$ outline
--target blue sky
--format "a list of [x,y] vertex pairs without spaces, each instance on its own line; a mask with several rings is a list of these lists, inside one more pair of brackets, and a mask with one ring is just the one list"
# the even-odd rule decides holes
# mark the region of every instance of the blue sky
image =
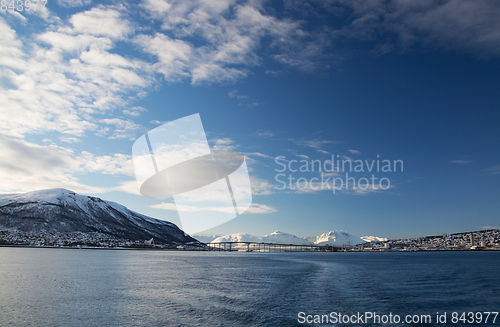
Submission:
[[[80,0],[49,0],[44,7],[40,2],[36,10],[5,9],[0,12],[0,192],[9,193],[61,187],[115,201],[144,214],[179,223],[177,211],[152,208],[162,202],[140,196],[134,177],[131,150],[134,139],[165,122],[199,112],[210,144],[215,148],[239,151],[246,155],[252,183],[253,205],[244,215],[201,234],[224,234],[242,232],[263,236],[277,229],[300,236],[315,235],[339,228],[358,236],[371,235],[393,238],[467,231],[500,226],[499,208],[500,149],[500,78],[500,4],[496,1],[302,1],[177,1],[147,0],[127,3]],[[343,160],[403,160],[404,171],[375,174],[390,181],[389,189],[355,187],[341,190],[278,189],[276,156],[290,160],[329,160],[333,154]],[[309,180],[320,175],[316,172],[288,172],[284,174]],[[358,172],[357,179],[371,174]],[[331,177],[344,177],[344,170]]]

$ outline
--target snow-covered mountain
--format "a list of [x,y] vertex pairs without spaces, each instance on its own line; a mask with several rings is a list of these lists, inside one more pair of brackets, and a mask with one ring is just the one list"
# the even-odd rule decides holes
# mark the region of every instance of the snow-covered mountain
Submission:
[[313,237],[301,238],[291,234],[278,231],[272,233],[263,237],[254,236],[244,233],[231,234],[219,237],[212,240],[213,243],[224,242],[260,242],[282,244],[309,245],[330,245],[335,246],[354,245],[364,243],[367,241],[343,231],[331,231],[318,236]]
[[262,242],[262,238],[255,236],[250,235],[246,233],[237,233],[235,234],[230,234],[216,238],[212,242],[216,243],[221,242]]
[[388,241],[388,238],[379,237],[373,236],[363,236],[360,238],[367,242],[379,241],[383,242]]
[[174,224],[169,222],[155,219],[130,210],[122,205],[95,197],[80,195],[65,189],[49,189],[20,194],[8,194],[0,195],[0,230],[28,232],[28,233],[47,232],[63,233],[80,232],[87,233],[96,232],[122,239],[138,240],[142,241],[153,238],[156,244],[164,244],[198,242],[187,235]]
[[343,246],[348,245],[354,245],[364,243],[366,242],[360,238],[356,236],[351,235],[347,232],[340,230],[341,231],[334,230],[316,237],[314,244],[321,245]]
[[263,242],[267,243],[288,244],[306,245],[312,243],[304,239],[291,234],[285,233],[278,231],[272,233],[263,237],[254,236],[249,234],[243,233],[230,234],[216,238],[212,242],[216,243],[221,242]]
[[304,238],[300,238],[294,235],[278,231],[276,231],[272,233],[261,238],[262,242],[269,243],[289,244],[302,245],[308,245],[312,243]]

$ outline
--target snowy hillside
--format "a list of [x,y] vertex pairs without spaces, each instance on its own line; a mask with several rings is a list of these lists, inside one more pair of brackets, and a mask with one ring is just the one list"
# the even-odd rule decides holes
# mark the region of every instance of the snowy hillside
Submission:
[[337,246],[354,245],[364,243],[366,242],[360,238],[356,236],[351,235],[347,232],[340,230],[341,231],[334,230],[316,237],[315,244],[320,245],[330,245]]
[[101,233],[117,238],[143,241],[147,239],[154,238],[155,243],[160,244],[196,242],[196,240],[188,236],[174,224],[149,217],[130,210],[122,205],[95,197],[80,195],[65,189],[49,189],[20,194],[10,194],[0,195],[0,230],[17,231],[32,233],[43,232],[66,233],[76,232],[91,233]]
[[234,234],[231,234],[219,237],[213,240],[212,242],[216,243],[221,242],[262,242],[261,238],[244,233],[238,233]]
[[212,242],[216,243],[221,242],[263,242],[267,243],[288,244],[307,245],[312,243],[304,239],[291,234],[285,233],[278,231],[272,233],[263,237],[254,236],[244,233],[231,234],[216,238]]
[[383,242],[388,241],[388,238],[379,237],[373,236],[362,236],[361,239],[367,242],[379,241]]
[[287,244],[304,245],[309,245],[312,243],[304,238],[300,238],[294,235],[278,231],[276,231],[272,233],[261,238],[262,242],[271,243]]

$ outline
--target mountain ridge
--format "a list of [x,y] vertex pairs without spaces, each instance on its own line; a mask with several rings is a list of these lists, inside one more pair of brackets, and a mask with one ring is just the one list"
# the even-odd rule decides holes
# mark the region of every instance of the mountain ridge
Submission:
[[367,242],[363,239],[352,235],[342,230],[335,230],[316,236],[303,238],[287,233],[282,232],[277,230],[270,234],[262,237],[252,235],[245,233],[238,233],[221,236],[212,235],[212,237],[202,236],[194,236],[194,237],[207,243],[214,242],[214,243],[221,242],[258,242],[282,244],[307,245],[325,245],[340,246],[361,244]]
[[0,194],[0,230],[33,234],[56,233],[98,233],[119,239],[128,239],[134,241],[143,241],[153,238],[155,243],[160,244],[185,244],[183,243],[199,242],[186,234],[177,226],[170,222],[160,220],[137,213],[118,203],[91,196],[81,195],[67,189],[57,188],[18,194]]

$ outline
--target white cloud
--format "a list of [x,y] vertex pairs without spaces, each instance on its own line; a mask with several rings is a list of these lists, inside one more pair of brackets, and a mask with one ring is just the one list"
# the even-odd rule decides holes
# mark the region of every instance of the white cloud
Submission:
[[275,157],[267,155],[262,153],[257,152],[254,152],[250,153],[245,153],[245,156],[255,156],[265,158],[274,159]]
[[309,147],[314,149],[318,152],[326,154],[330,154],[331,153],[323,149],[323,146],[331,144],[338,144],[342,142],[338,141],[333,141],[316,139],[310,140],[302,140],[288,139],[298,145]]
[[[165,210],[176,211],[178,210],[175,203],[167,202],[165,203],[164,203],[152,205],[149,207],[153,208]],[[194,207],[195,208],[190,211],[186,210],[183,211],[185,211],[191,212],[198,211],[199,208]],[[234,207],[233,210],[234,212]]]
[[262,137],[273,137],[274,135],[274,133],[269,130],[264,131],[260,130],[255,132],[255,135]]
[[353,154],[360,154],[362,153],[358,150],[349,149],[349,152]]
[[[8,10],[6,11],[17,16],[22,16],[21,11],[25,16],[22,17],[28,18],[28,16],[37,16],[48,22],[52,22],[58,19],[53,16],[53,14],[47,7],[47,3],[51,1],[42,0],[44,1],[23,1],[24,9],[19,11],[16,15],[16,10]],[[17,7],[19,8],[20,3],[15,2]],[[7,2],[9,6],[13,2]],[[29,10],[27,9],[29,5]]]
[[202,62],[192,69],[191,73],[192,77],[192,84],[197,84],[205,82],[210,83],[216,82],[217,83],[231,82],[233,81],[247,76],[247,73],[245,69],[227,68],[215,63],[206,63]]
[[[155,19],[159,19],[163,29],[161,33],[141,28],[121,6],[100,6],[76,13],[66,20],[60,19],[51,12],[38,13],[51,18],[50,23],[32,34],[24,35],[21,41],[13,30],[0,17],[0,73],[2,79],[9,88],[0,90],[0,106],[5,109],[0,115],[0,132],[21,137],[27,134],[51,132],[60,132],[65,141],[76,142],[89,131],[101,135],[105,135],[106,127],[101,125],[103,121],[95,116],[119,107],[126,107],[135,97],[143,95],[145,90],[155,82],[154,73],[160,73],[169,83],[189,79],[193,84],[221,82],[229,82],[249,75],[248,67],[261,64],[261,59],[257,54],[264,38],[271,42],[270,50],[281,51],[283,45],[300,44],[302,32],[300,23],[267,15],[258,2],[214,1],[195,0],[169,3],[161,0],[147,0],[133,10],[144,9]],[[155,63],[123,56],[113,52],[116,42],[132,43],[141,51],[155,56]],[[72,7],[89,4],[89,0],[59,0],[59,5]],[[139,112],[125,109],[124,114],[135,117]],[[152,35],[140,34],[146,31]],[[238,94],[235,98],[245,98]]]
[[276,189],[276,186],[272,184],[268,181],[267,180],[258,178],[254,176],[250,176],[250,181],[253,195],[269,195],[275,193]]
[[[3,9],[1,13],[4,14],[10,15],[17,19],[18,19],[24,23],[24,22],[28,19],[19,12],[15,10],[9,10],[3,11]],[[10,6],[10,3],[9,4]]]
[[166,123],[169,121],[161,121],[157,120],[153,120],[149,122],[152,124],[157,125],[161,125]]
[[[275,49],[279,51],[291,47],[304,48],[303,37],[306,33],[300,29],[300,23],[285,19],[281,19],[265,14],[258,2],[249,1],[239,2],[231,0],[225,1],[214,1],[194,0],[178,1],[171,2],[146,0],[141,4],[148,12],[151,18],[161,20],[163,30],[167,32],[169,36],[158,32],[154,37],[144,35],[137,38],[137,42],[145,51],[158,56],[158,68],[167,80],[173,80],[190,77],[192,84],[220,82],[230,82],[248,75],[247,67],[261,64],[261,59],[255,52],[262,46],[261,42],[263,38],[268,37],[272,40],[270,50]],[[194,38],[203,40],[199,46],[182,40],[186,38]]]
[[[129,159],[120,155],[96,156],[84,151],[77,155],[71,149],[54,145],[44,147],[25,141],[26,136],[56,133],[49,138],[69,143],[82,142],[88,132],[114,139],[131,139],[143,128],[132,120],[146,110],[140,107],[131,107],[134,99],[141,96],[156,82],[154,74],[159,73],[169,82],[190,80],[192,84],[222,82],[230,82],[248,75],[250,66],[260,65],[263,61],[257,54],[264,41],[271,43],[269,50],[278,52],[287,47],[298,47],[305,34],[301,29],[301,23],[268,15],[258,2],[223,0],[215,2],[200,0],[167,2],[159,0],[146,0],[140,6],[130,5],[135,9],[142,8],[149,12],[152,19],[159,19],[162,26],[161,32],[143,28],[123,6],[101,6],[75,13],[67,18],[60,18],[46,8],[39,10],[36,14],[45,19],[47,25],[31,29],[24,29],[21,38],[0,16],[0,77],[2,84],[0,91],[0,134],[5,135],[14,152],[22,148],[28,153],[41,153],[47,150],[47,157],[60,163],[45,170],[46,176],[34,171],[31,178],[21,173],[1,175],[6,189],[32,189],[38,187],[67,187],[76,190],[90,190],[72,174],[88,172],[130,174],[132,168],[124,168]],[[57,0],[61,7],[79,7],[91,4],[91,0]],[[231,139],[222,138],[214,140],[216,149],[231,150],[237,147]],[[139,60],[133,54],[121,55],[117,45],[134,46],[142,53]],[[269,191],[269,184],[260,180],[256,188],[261,195]],[[33,166],[48,167],[41,158],[30,162]],[[112,112],[119,109],[128,119],[117,117]],[[152,55],[153,63],[146,61],[142,54]],[[120,186],[122,190],[132,190],[128,182]],[[235,93],[235,98],[242,99],[247,96]],[[21,16],[17,19],[29,20],[30,16]],[[269,131],[261,136],[273,136]],[[4,165],[14,164],[7,160]]]
[[[58,187],[67,188],[77,192],[92,193],[103,193],[114,189],[114,187],[97,187],[84,184],[73,174],[77,173],[83,174],[92,172],[113,175],[133,176],[133,168],[130,156],[121,154],[97,156],[88,152],[77,154],[71,149],[53,145],[40,145],[17,139],[4,136],[0,136],[0,178],[1,192],[7,193],[12,192],[27,192],[36,189],[54,188]],[[124,185],[118,185],[116,189],[123,189]]]
[[[20,69],[24,68],[26,56],[22,49],[22,42],[18,38],[15,31],[0,17],[0,63],[5,67],[13,69]],[[4,74],[7,71],[3,71]]]
[[334,141],[320,140],[317,139],[313,140],[291,140],[298,145],[301,145],[309,147],[316,149],[318,149],[322,148],[323,145],[328,144],[333,144],[338,143],[338,141]]
[[244,212],[246,213],[257,214],[261,214],[277,212],[277,210],[273,207],[266,205],[262,204],[252,203],[250,207]]
[[65,135],[63,135],[59,138],[61,142],[70,143],[78,143],[82,142],[81,139],[78,138]]
[[119,183],[121,184],[119,185],[114,187],[113,190],[125,192],[131,194],[137,195],[141,195],[138,185],[136,180],[130,180],[128,181]]
[[[13,172],[20,171],[24,171],[29,172],[34,175],[38,175],[46,173],[51,173],[58,171],[62,168],[67,167],[75,169],[77,165],[72,150],[54,145],[44,146],[34,144],[21,140],[13,139],[4,137],[0,137],[0,157],[1,155],[0,165],[2,173],[9,175]],[[32,164],[36,161],[36,165]]]
[[116,175],[135,176],[133,164],[131,156],[118,153],[111,155],[103,155],[97,156],[84,150],[80,155],[75,158],[79,166],[78,172],[96,172],[111,175]]
[[249,97],[245,95],[240,95],[237,90],[233,90],[233,91],[228,92],[228,96],[231,98],[242,99],[248,99]]
[[114,125],[115,129],[111,137],[109,138],[114,139],[123,139],[127,138],[134,141],[137,131],[143,128],[141,126],[135,123],[130,120],[126,120],[118,118],[112,118],[110,119],[103,119],[99,122],[109,125]]
[[156,18],[161,18],[165,13],[171,9],[172,5],[168,2],[165,0],[144,0],[141,5],[146,9],[150,15]]
[[226,137],[227,138],[221,138],[211,139],[210,142],[212,144],[212,148],[217,151],[233,151],[236,147],[236,146],[234,141]]
[[487,175],[493,175],[500,174],[500,165],[497,165],[490,167],[484,170],[484,174]]
[[[0,132],[21,138],[28,134],[51,132],[59,132],[63,140],[73,142],[84,136],[86,131],[94,131],[98,134],[103,134],[99,122],[93,116],[126,104],[130,95],[143,90],[151,83],[148,76],[152,73],[147,63],[134,59],[127,59],[119,55],[108,52],[113,48],[115,39],[123,38],[131,29],[125,20],[120,20],[120,13],[115,10],[94,9],[70,17],[73,26],[61,22],[54,25],[51,30],[23,38],[25,45],[21,42],[14,31],[0,18],[0,33],[2,40],[0,44],[0,75],[5,84],[12,87],[0,89]],[[95,19],[107,21],[101,24],[94,23]]]
[[73,15],[70,19],[70,21],[73,26],[74,33],[108,37],[111,39],[122,39],[132,32],[133,30],[129,23],[125,20],[121,18],[120,12],[112,9],[106,9],[102,7],[97,7],[90,10]]
[[180,78],[189,76],[188,70],[190,59],[192,55],[192,50],[191,45],[181,40],[174,40],[167,36],[159,33],[154,36],[144,35],[140,35],[135,38],[135,42],[142,47],[143,51],[153,54],[157,57],[158,61],[154,66],[155,71],[161,73],[169,81],[178,81]]
[[128,109],[122,110],[123,114],[134,117],[139,117],[143,112],[147,112],[148,110],[144,108],[139,106],[135,106],[135,107]]

